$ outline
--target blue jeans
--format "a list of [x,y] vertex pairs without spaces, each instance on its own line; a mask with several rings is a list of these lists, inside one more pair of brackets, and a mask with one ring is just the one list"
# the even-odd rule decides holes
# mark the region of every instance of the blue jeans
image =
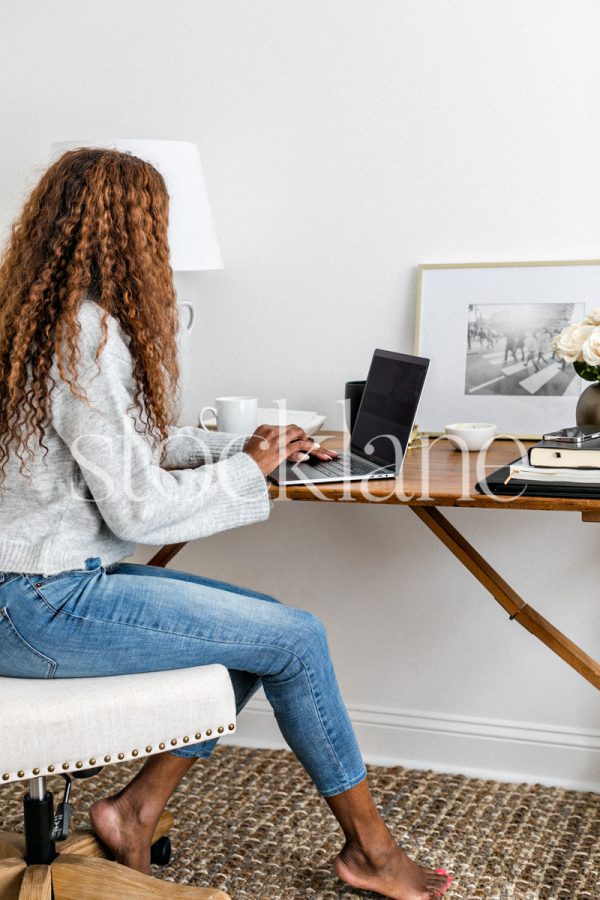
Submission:
[[[313,613],[281,604],[272,597],[187,573],[124,562],[102,567],[101,558],[88,558],[84,568],[47,576],[31,574],[0,572],[0,676],[32,678],[71,678],[145,672],[220,663],[228,668],[234,690],[238,714],[262,683],[284,738],[307,771],[322,796],[332,796],[352,788],[366,777],[366,770],[333,668],[324,626]],[[218,738],[169,752],[176,756],[209,758]]]

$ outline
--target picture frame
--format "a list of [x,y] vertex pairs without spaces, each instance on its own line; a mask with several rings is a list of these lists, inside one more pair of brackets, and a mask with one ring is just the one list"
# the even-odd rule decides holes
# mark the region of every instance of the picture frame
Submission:
[[415,354],[431,358],[430,369],[417,416],[421,433],[441,434],[447,424],[462,422],[495,423],[499,434],[538,439],[543,433],[575,424],[575,410],[578,397],[585,385],[570,366],[553,354],[549,340],[569,323],[582,320],[589,311],[600,306],[600,260],[425,264],[418,266]]

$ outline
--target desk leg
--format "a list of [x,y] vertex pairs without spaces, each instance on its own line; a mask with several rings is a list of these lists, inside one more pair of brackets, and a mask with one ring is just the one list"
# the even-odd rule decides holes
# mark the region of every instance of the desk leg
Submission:
[[547,646],[595,687],[600,690],[600,664],[588,655],[523,600],[442,514],[437,508],[412,506],[411,509],[491,594],[509,615],[511,620],[515,620]]
[[146,564],[159,567],[165,567],[180,551],[184,546],[185,548],[187,542],[178,543],[169,545],[164,545]]

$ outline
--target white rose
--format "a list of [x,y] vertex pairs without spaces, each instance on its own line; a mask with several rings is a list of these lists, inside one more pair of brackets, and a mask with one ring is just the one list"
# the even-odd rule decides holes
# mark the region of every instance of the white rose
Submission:
[[584,342],[595,328],[592,324],[578,323],[567,326],[552,342],[553,349],[567,362],[571,363],[583,360],[582,351]]
[[583,343],[582,352],[584,361],[592,366],[600,366],[600,327],[595,327]]
[[583,323],[590,324],[596,326],[600,326],[600,307],[597,307],[588,314],[585,319]]

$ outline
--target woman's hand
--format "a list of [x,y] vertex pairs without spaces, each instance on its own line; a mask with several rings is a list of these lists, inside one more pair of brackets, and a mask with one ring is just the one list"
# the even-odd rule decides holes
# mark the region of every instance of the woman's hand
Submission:
[[292,425],[285,427],[266,425],[260,425],[246,443],[243,451],[251,455],[265,476],[269,474],[284,460],[295,462],[305,461],[311,456],[323,461],[328,461],[336,457],[337,453],[332,450],[324,450],[298,426]]

